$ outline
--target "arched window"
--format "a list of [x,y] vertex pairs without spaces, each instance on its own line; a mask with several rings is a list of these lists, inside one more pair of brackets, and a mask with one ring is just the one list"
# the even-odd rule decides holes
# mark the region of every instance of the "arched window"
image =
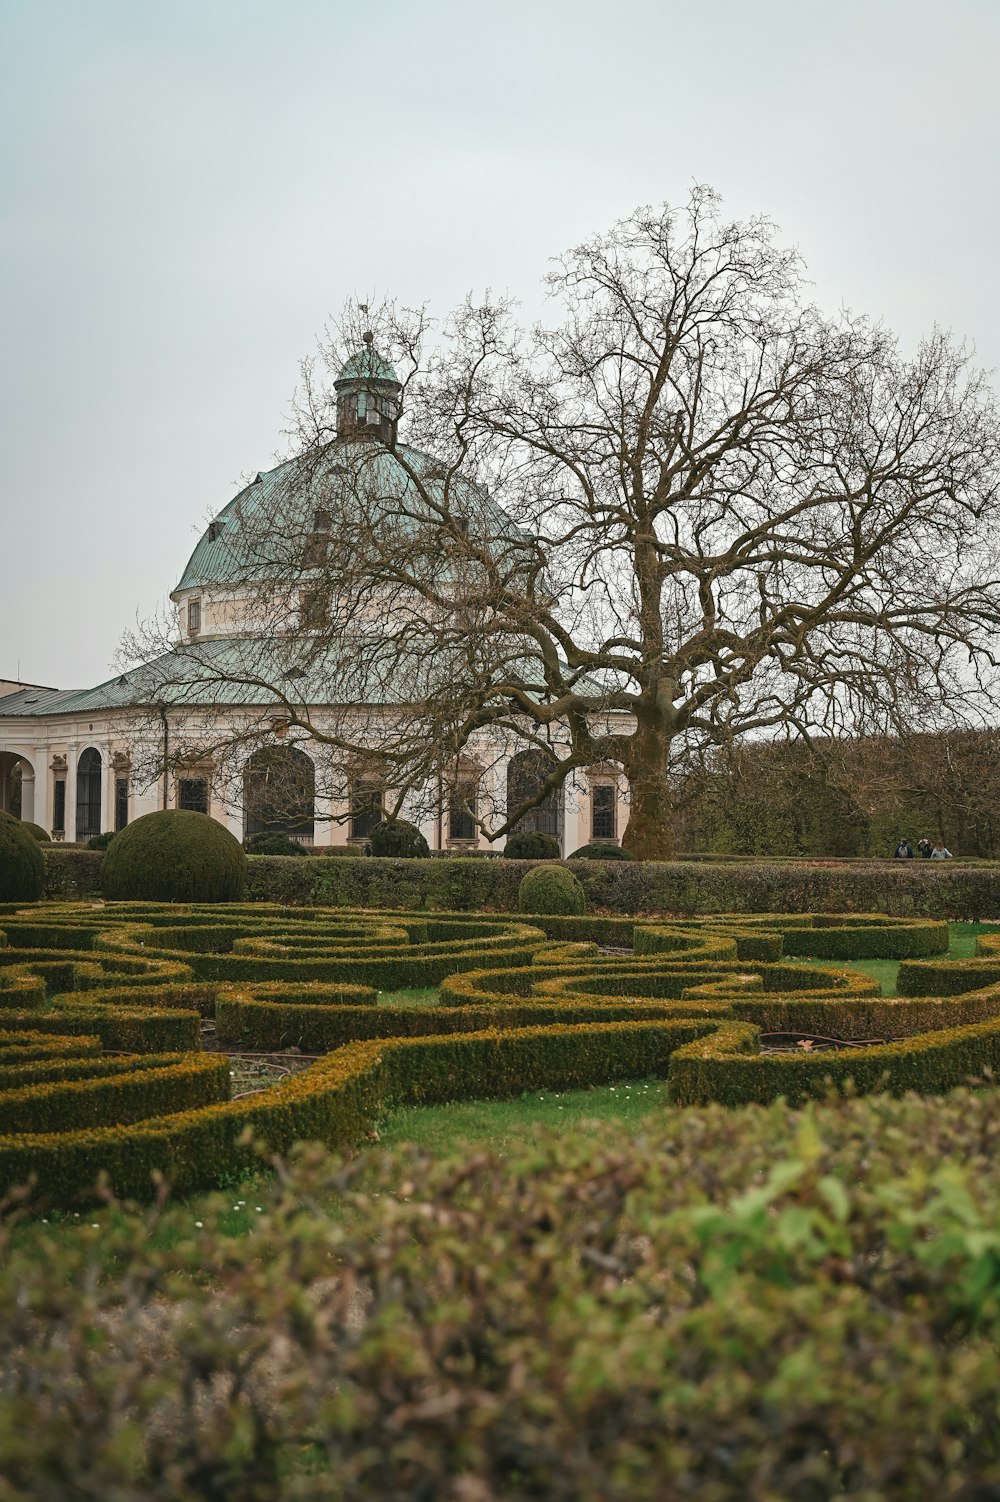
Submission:
[[101,791],[102,763],[100,754],[94,747],[87,747],[78,758],[77,771],[76,838],[78,844],[101,832]]
[[310,757],[296,747],[263,747],[249,757],[244,769],[244,838],[260,833],[281,833],[302,843],[312,843],[314,837],[315,767]]
[[[543,782],[556,765],[555,759],[540,748],[530,748],[512,757],[507,766],[507,807],[509,811],[536,795]],[[529,810],[516,822],[515,829],[519,832],[542,832],[561,839],[563,827],[563,787],[559,786],[547,793],[541,803]]]

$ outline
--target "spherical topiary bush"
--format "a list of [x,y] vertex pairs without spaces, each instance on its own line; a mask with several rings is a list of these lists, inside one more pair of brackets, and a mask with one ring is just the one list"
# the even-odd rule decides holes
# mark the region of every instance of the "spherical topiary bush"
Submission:
[[307,852],[304,847],[284,834],[261,832],[249,838],[245,843],[245,848],[248,854],[259,855],[273,855],[296,857],[306,856]]
[[585,910],[585,897],[583,888],[575,876],[564,866],[552,866],[532,870],[524,876],[519,886],[518,897],[519,911],[526,913],[551,914],[582,914]]
[[596,841],[587,844],[573,852],[569,859],[628,860],[633,860],[635,856],[614,843]]
[[516,832],[508,838],[502,854],[508,859],[558,860],[561,854],[559,842],[551,835],[535,831],[528,832]]
[[21,823],[23,828],[37,841],[41,843],[51,843],[50,837],[47,831],[41,826],[31,821],[22,820]]
[[0,813],[0,902],[27,902],[37,900],[43,890],[45,878],[45,862],[39,843],[22,821],[7,813]]
[[183,810],[163,810],[138,818],[115,836],[105,855],[101,869],[102,889],[107,899],[177,902],[237,902],[243,897],[247,859],[238,840],[218,822],[205,814]]
[[416,826],[404,820],[383,820],[374,826],[370,835],[371,855],[378,856],[405,858],[419,858],[429,855],[429,846],[424,836]]

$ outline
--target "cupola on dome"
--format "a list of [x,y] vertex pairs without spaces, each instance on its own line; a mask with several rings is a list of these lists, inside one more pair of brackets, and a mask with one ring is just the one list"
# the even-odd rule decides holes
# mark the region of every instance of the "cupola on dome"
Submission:
[[399,411],[399,396],[402,388],[395,370],[373,347],[373,335],[369,332],[363,336],[364,348],[352,354],[343,365],[334,384],[337,395],[337,432],[339,438],[375,437],[387,444],[394,442]]

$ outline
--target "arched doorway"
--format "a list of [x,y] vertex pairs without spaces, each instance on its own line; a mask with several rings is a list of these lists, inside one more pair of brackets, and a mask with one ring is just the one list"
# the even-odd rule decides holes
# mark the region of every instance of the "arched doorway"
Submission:
[[27,758],[15,752],[0,752],[0,810],[26,820],[34,820],[34,768]]
[[99,752],[94,747],[88,747],[80,754],[77,765],[76,843],[84,842],[93,836],[101,833],[101,798],[102,760]]
[[260,833],[277,833],[310,845],[314,839],[315,767],[310,757],[296,747],[263,747],[249,757],[244,768],[244,839]]
[[[555,758],[539,748],[529,748],[513,756],[507,765],[507,809],[511,810],[536,795],[543,782],[556,765]],[[547,793],[541,803],[529,810],[519,819],[514,827],[517,832],[538,832],[551,835],[561,841],[563,829],[563,789],[561,785]]]

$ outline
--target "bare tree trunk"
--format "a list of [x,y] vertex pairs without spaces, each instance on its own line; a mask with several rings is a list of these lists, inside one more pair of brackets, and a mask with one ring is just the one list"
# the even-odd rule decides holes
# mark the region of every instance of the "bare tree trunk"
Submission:
[[669,780],[671,734],[663,724],[645,724],[641,723],[630,742],[634,753],[626,765],[630,791],[630,808],[629,819],[622,840],[622,846],[638,860],[671,860],[675,853],[675,814]]

